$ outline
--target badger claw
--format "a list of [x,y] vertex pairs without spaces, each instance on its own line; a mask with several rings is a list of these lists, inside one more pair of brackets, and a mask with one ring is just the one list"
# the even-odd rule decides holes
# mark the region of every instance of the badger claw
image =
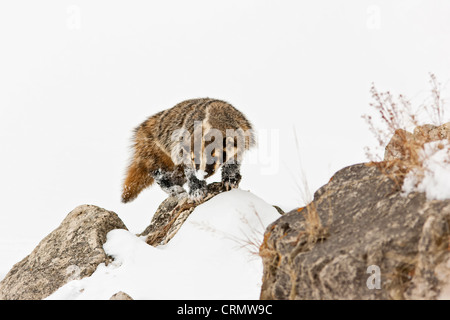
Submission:
[[199,180],[195,185],[190,188],[188,195],[189,200],[195,203],[200,203],[206,197],[207,193],[207,185],[205,181],[201,181]]

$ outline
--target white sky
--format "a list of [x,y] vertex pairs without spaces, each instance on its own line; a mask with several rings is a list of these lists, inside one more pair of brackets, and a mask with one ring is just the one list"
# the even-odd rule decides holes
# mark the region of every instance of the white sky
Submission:
[[[327,182],[334,172],[345,166],[365,161],[363,148],[374,141],[361,115],[368,112],[369,90],[372,81],[381,89],[416,97],[428,89],[428,72],[434,72],[442,83],[450,79],[450,4],[449,0],[341,1],[210,1],[58,1],[4,1],[0,3],[0,187],[0,274],[25,255],[47,234],[58,226],[67,213],[80,204],[94,204],[117,212],[132,232],[140,232],[146,227],[165,194],[156,186],[142,193],[136,201],[125,205],[120,203],[121,185],[127,163],[132,129],[155,112],[168,108],[185,99],[208,96],[229,101],[247,115],[257,129],[274,136],[276,143],[265,158],[265,140],[260,138],[261,148],[253,152],[258,161],[244,166],[241,187],[250,190],[270,203],[289,209],[303,203],[295,184],[302,184],[300,174],[302,166],[312,192]],[[301,149],[296,149],[293,132],[294,125]]]

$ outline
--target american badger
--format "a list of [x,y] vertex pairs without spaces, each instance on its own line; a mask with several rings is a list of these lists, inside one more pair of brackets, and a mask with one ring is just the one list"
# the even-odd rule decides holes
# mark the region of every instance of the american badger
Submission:
[[124,203],[134,200],[143,189],[152,185],[154,181],[166,192],[170,195],[176,195],[187,191],[182,187],[186,182],[189,188],[188,197],[194,201],[200,201],[206,194],[206,178],[212,175],[222,165],[222,183],[226,189],[237,188],[241,179],[240,168],[243,152],[253,146],[255,142],[252,127],[250,123],[241,112],[225,101],[208,98],[201,98],[184,101],[167,110],[158,113],[150,117],[135,129],[133,141],[134,154],[128,168],[123,187],[122,199]]

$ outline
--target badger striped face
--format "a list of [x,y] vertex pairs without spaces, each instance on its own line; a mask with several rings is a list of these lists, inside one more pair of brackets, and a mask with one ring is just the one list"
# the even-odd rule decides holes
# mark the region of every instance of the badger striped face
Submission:
[[236,130],[232,129],[227,129],[225,134],[220,130],[211,127],[206,119],[203,121],[196,121],[194,127],[193,134],[183,128],[175,130],[172,135],[172,142],[174,143],[172,149],[172,160],[176,165],[183,164],[194,167],[198,171],[206,172],[208,176],[215,172],[224,162],[241,162],[244,151],[249,148],[252,133],[248,130],[247,132],[241,129]]

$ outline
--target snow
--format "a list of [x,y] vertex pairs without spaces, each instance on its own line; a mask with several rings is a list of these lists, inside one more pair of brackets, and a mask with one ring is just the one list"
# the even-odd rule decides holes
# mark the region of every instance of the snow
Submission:
[[450,199],[450,144],[448,140],[441,140],[427,143],[424,145],[423,150],[420,155],[420,160],[422,164],[421,168],[411,170],[405,178],[403,185],[403,191],[405,195],[411,192],[424,192],[426,195],[428,200],[441,200]]
[[114,230],[108,233],[107,241],[104,245],[105,252],[115,260],[107,266],[100,264],[95,272],[89,277],[69,282],[51,295],[48,299],[108,299],[119,291],[125,292],[135,299],[258,299],[262,280],[262,263],[257,251],[267,225],[279,217],[278,212],[270,205],[250,192],[237,189],[220,194],[196,208],[172,240],[164,246],[154,247],[146,244],[143,239],[125,230]]

